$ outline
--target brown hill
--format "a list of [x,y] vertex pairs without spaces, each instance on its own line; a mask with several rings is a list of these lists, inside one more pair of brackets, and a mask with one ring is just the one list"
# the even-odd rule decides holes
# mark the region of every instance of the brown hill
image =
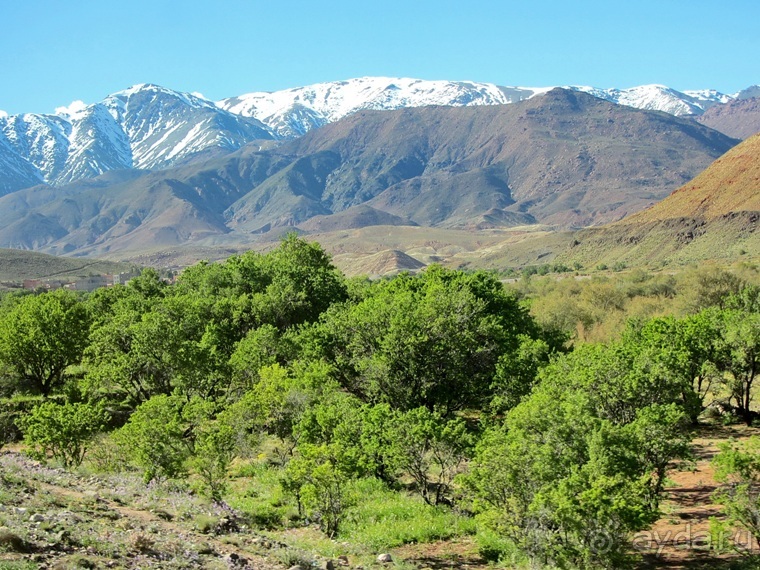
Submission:
[[690,182],[675,191],[663,201],[648,209],[633,215],[619,223],[623,224],[640,223],[684,217],[699,218],[709,220],[743,211],[760,211],[760,134],[748,139],[726,153]]
[[[387,112],[363,111],[310,133],[280,150],[298,156],[297,174],[272,178],[232,206],[230,227],[249,231],[261,226],[280,204],[288,205],[279,214],[286,217],[294,200],[326,205],[333,213],[363,203],[425,226],[476,227],[487,212],[491,225],[501,217],[503,225],[542,223],[573,227],[610,222],[654,203],[697,174],[713,160],[734,145],[735,141],[687,120],[612,104],[583,93],[556,89],[543,96],[510,105],[456,108],[434,107]],[[304,184],[305,176],[312,173],[311,184]]]
[[577,232],[569,249],[557,255],[561,260],[585,263],[623,263],[630,265],[653,263],[690,262],[708,259],[736,259],[742,256],[755,257],[760,255],[760,134],[745,141],[717,160],[701,174],[657,205],[608,226]]
[[722,105],[716,105],[712,107],[696,119],[700,123],[735,138],[744,139],[760,132],[760,98],[754,97],[745,99],[736,99]]
[[334,257],[334,263],[348,275],[365,275],[371,277],[394,275],[404,271],[416,271],[425,267],[425,264],[403,252],[398,250],[386,250],[370,255],[362,255],[342,254]]

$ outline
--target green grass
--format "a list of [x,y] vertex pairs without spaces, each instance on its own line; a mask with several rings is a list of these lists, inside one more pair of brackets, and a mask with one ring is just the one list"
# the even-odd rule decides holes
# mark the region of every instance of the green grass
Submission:
[[[358,500],[347,512],[336,539],[341,543],[349,542],[356,553],[371,552],[411,543],[425,543],[475,533],[475,523],[473,519],[455,513],[445,507],[435,507],[428,505],[417,495],[392,490],[377,479],[363,479],[354,482],[350,493]],[[229,496],[225,497],[230,506],[248,515],[254,526],[277,533],[290,525],[299,526],[295,500],[284,493],[280,485],[281,469],[260,461],[237,465],[233,472]],[[318,533],[301,532],[283,537],[288,544],[294,547],[328,556],[345,551],[346,546],[336,546],[334,542]]]
[[376,550],[412,543],[425,543],[475,533],[475,524],[473,519],[456,514],[444,507],[435,507],[428,505],[418,496],[391,490],[378,480],[368,479],[357,481],[355,490],[360,500],[357,505],[350,509],[340,532],[340,538]]
[[260,461],[255,461],[237,466],[233,471],[229,496],[225,498],[230,506],[245,513],[250,518],[253,525],[263,529],[271,529],[283,526],[287,521],[297,517],[297,507],[294,500],[283,492],[280,481],[283,471],[279,468]]

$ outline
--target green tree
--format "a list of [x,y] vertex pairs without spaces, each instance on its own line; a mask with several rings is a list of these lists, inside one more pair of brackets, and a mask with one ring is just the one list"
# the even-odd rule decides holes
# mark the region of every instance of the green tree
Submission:
[[51,392],[62,385],[67,367],[79,363],[88,341],[90,318],[85,307],[74,294],[65,290],[21,298],[12,309],[0,317],[0,363],[9,367],[12,371],[16,385],[19,389],[48,396]]
[[143,471],[144,481],[149,482],[155,478],[164,477],[173,478],[185,473],[186,463],[192,452],[192,445],[186,436],[187,426],[183,413],[186,401],[179,397],[162,394],[152,397],[139,406],[130,417],[128,422],[115,433],[116,440],[125,452]]
[[82,463],[89,443],[95,434],[103,430],[110,417],[103,404],[95,405],[84,403],[72,403],[60,404],[52,402],[45,402],[34,408],[30,414],[20,419],[20,426],[24,434],[24,441],[36,457],[45,458],[49,453],[66,467],[78,466]]
[[397,413],[390,423],[390,443],[386,451],[391,466],[412,478],[425,502],[431,505],[451,504],[450,492],[454,479],[463,469],[464,464],[471,454],[473,443],[473,438],[461,419],[445,420],[439,415],[424,408],[418,408],[404,413]]
[[506,294],[499,282],[483,274],[468,275],[431,266],[420,278],[406,275],[374,285],[359,304],[338,306],[326,313],[318,327],[306,330],[301,337],[304,357],[323,358],[332,364],[342,385],[365,402],[386,403],[403,411],[423,406],[447,415],[469,406],[478,407],[488,400],[496,363],[502,354],[517,347],[519,333],[537,332],[534,324],[514,298]]
[[552,384],[543,384],[506,416],[505,427],[491,428],[480,441],[466,483],[473,494],[481,522],[503,537],[536,564],[570,568],[606,568],[623,566],[628,559],[629,533],[645,528],[658,518],[656,495],[661,481],[651,474],[661,464],[673,460],[681,448],[666,441],[676,429],[671,423],[683,420],[681,410],[644,413],[640,410],[630,423],[618,424],[595,415],[593,401],[588,392]]
[[754,383],[760,370],[760,313],[746,313],[741,311],[725,310],[723,314],[723,329],[720,341],[724,356],[724,360],[718,363],[719,369],[728,375],[727,380],[732,398],[741,417],[750,425],[757,414],[751,410]]
[[301,454],[288,464],[283,482],[285,489],[296,496],[299,506],[303,505],[304,513],[313,520],[318,520],[320,527],[328,536],[333,537],[338,533],[348,508],[355,503],[355,497],[351,491],[349,475],[340,468],[340,464],[331,452],[331,447],[327,445],[313,445],[307,444],[300,447]]
[[214,501],[221,501],[223,496],[227,489],[227,475],[228,469],[236,454],[238,442],[238,429],[227,418],[223,417],[213,420],[207,420],[200,425],[195,434],[194,452],[189,464],[201,478],[203,491]]
[[497,413],[503,413],[516,406],[525,397],[530,393],[537,381],[539,369],[548,364],[552,352],[548,343],[541,339],[534,339],[526,335],[519,335],[519,345],[516,350],[502,355],[497,363],[492,386],[494,396],[490,404],[491,411]]

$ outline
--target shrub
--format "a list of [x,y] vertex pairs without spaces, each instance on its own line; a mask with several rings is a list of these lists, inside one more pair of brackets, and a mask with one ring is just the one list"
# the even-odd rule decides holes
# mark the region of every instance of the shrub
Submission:
[[190,453],[190,449],[184,438],[184,429],[182,419],[182,399],[173,396],[159,395],[153,397],[138,407],[128,421],[114,436],[126,454],[144,471],[144,480],[148,482],[157,477],[176,477],[184,472],[184,464]]
[[43,458],[49,453],[66,467],[77,466],[81,464],[90,441],[95,434],[102,430],[108,420],[109,416],[103,405],[93,405],[85,403],[68,403],[63,405],[52,402],[47,402],[35,407],[29,415],[19,420],[24,434],[24,439],[34,455]]

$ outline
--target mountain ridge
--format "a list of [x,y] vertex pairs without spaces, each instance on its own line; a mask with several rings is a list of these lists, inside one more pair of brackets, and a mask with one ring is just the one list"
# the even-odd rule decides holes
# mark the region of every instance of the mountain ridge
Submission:
[[[0,195],[40,183],[57,186],[99,175],[105,171],[123,169],[161,169],[197,159],[233,151],[258,139],[265,145],[281,139],[292,139],[361,110],[394,110],[435,105],[466,106],[510,104],[548,93],[552,87],[508,87],[469,81],[431,81],[403,78],[366,77],[343,81],[317,84],[269,93],[255,92],[214,102],[193,94],[175,91],[153,84],[140,84],[112,94],[97,103],[88,105],[80,102],[56,109],[56,114],[0,115]],[[760,87],[753,86],[731,96],[712,90],[680,92],[662,85],[645,85],[627,89],[569,86],[571,90],[582,91],[615,103],[673,114],[698,117],[707,110],[760,94]]]
[[60,187],[39,186],[0,197],[0,245],[74,255],[102,255],[117,251],[173,247],[189,241],[198,246],[250,243],[287,228],[315,231],[374,224],[470,229],[512,227],[539,223],[569,227],[612,221],[655,202],[691,178],[738,141],[686,119],[616,105],[581,92],[556,89],[542,96],[510,105],[412,108],[393,111],[362,111],[264,151],[252,143],[233,153],[160,171],[112,171],[97,178]]

